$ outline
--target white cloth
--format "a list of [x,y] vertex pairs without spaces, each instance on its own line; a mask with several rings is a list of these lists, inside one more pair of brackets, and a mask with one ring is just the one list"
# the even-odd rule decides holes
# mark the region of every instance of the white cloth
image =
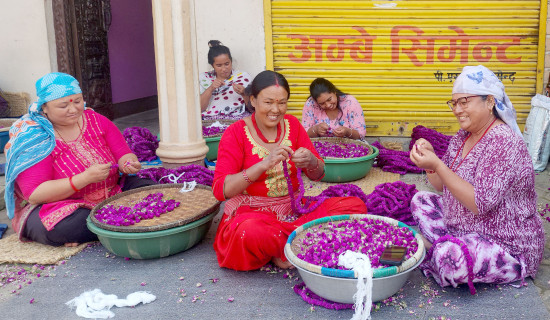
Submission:
[[92,319],[105,319],[114,317],[116,315],[110,310],[113,306],[120,307],[132,307],[140,303],[146,304],[156,300],[156,296],[144,291],[140,291],[129,294],[125,299],[120,299],[114,294],[107,295],[102,293],[100,289],[93,289],[95,290],[84,292],[79,296],[65,303],[72,309],[76,309],[76,314],[81,317]]
[[369,257],[367,255],[348,250],[338,257],[338,265],[354,271],[358,273],[357,292],[353,295],[355,313],[351,320],[363,320],[370,319],[370,313],[372,305],[372,292],[373,282],[371,264]]
[[467,66],[463,68],[462,72],[457,78],[454,84],[452,94],[459,93],[481,95],[492,95],[495,99],[497,112],[502,120],[517,134],[523,138],[523,136],[517,124],[516,112],[510,100],[505,91],[504,85],[496,75],[490,70],[482,65],[476,66]]

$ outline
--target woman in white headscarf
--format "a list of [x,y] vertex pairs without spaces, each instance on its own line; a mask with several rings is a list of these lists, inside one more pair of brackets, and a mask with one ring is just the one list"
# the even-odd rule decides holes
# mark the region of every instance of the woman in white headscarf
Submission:
[[536,210],[536,197],[533,165],[516,121],[515,110],[504,90],[504,86],[492,71],[483,66],[466,66],[453,85],[452,98],[447,103],[460,124],[460,129],[450,142],[447,152],[441,160],[435,154],[432,145],[424,139],[419,139],[412,148],[410,158],[417,166],[426,170],[430,182],[442,195],[429,192],[418,192],[411,202],[411,210],[425,239],[428,253],[422,267],[426,276],[432,276],[442,286],[468,283],[471,292],[475,293],[473,282],[494,283],[505,283],[521,280],[528,276],[534,277],[541,262],[544,248],[544,232],[541,219]]

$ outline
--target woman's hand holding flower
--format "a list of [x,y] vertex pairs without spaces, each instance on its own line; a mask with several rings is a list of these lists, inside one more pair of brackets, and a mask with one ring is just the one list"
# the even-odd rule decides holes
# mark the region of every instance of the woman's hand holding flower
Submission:
[[94,164],[84,171],[83,174],[85,176],[86,180],[86,185],[93,183],[100,182],[106,180],[109,174],[111,168],[111,164]]
[[319,136],[322,137],[326,136],[329,129],[329,125],[323,122],[317,124],[313,127],[313,131]]
[[333,131],[334,136],[339,137],[350,137],[352,134],[352,129],[342,126],[336,127]]
[[288,161],[294,152],[291,148],[287,146],[279,145],[279,146],[272,150],[270,153],[262,162],[264,166],[264,171],[267,171],[271,169],[277,165],[282,161]]
[[410,153],[410,158],[413,163],[420,168],[428,170],[436,170],[437,166],[442,162],[437,156],[434,151],[433,146],[426,140],[421,138],[414,144],[412,149]]
[[307,148],[300,147],[299,149],[295,151],[291,158],[291,160],[295,163],[296,167],[300,168],[307,169],[315,168],[317,165],[317,159],[310,150],[306,149]]
[[136,155],[134,154],[126,154],[119,159],[118,163],[118,167],[119,171],[125,174],[134,174],[140,171],[141,167],[141,163],[138,160]]
[[237,83],[233,83],[233,85],[232,85],[235,92],[240,95],[243,96],[245,95],[245,87],[242,85]]

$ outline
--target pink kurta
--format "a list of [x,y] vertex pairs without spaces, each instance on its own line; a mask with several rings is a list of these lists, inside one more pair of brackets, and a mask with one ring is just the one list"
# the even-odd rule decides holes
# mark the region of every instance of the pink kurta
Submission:
[[[30,212],[30,203],[23,207],[19,205],[22,200],[27,200],[34,190],[41,184],[47,181],[66,178],[81,173],[94,164],[103,164],[107,163],[116,164],[122,156],[131,152],[118,128],[109,120],[103,116],[91,110],[86,110],[83,114],[83,126],[81,135],[74,141],[66,143],[60,139],[56,139],[56,145],[52,153],[40,162],[21,173],[16,179],[15,193],[16,197],[16,203],[15,216],[12,222],[15,231],[20,233]],[[42,222],[48,231],[52,230],[57,223],[74,212],[79,207],[91,209],[98,203],[113,195],[121,192],[121,187],[117,184],[119,177],[118,169],[112,168],[106,181],[90,184],[64,200],[43,204],[39,214]]]

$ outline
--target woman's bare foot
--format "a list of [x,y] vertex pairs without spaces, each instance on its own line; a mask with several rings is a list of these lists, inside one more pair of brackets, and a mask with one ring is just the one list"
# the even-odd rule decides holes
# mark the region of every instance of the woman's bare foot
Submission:
[[80,244],[76,243],[65,243],[64,246],[67,247],[76,247]]
[[294,267],[288,260],[286,261],[282,261],[282,259],[277,257],[273,257],[271,261],[278,267],[282,269],[293,269]]

